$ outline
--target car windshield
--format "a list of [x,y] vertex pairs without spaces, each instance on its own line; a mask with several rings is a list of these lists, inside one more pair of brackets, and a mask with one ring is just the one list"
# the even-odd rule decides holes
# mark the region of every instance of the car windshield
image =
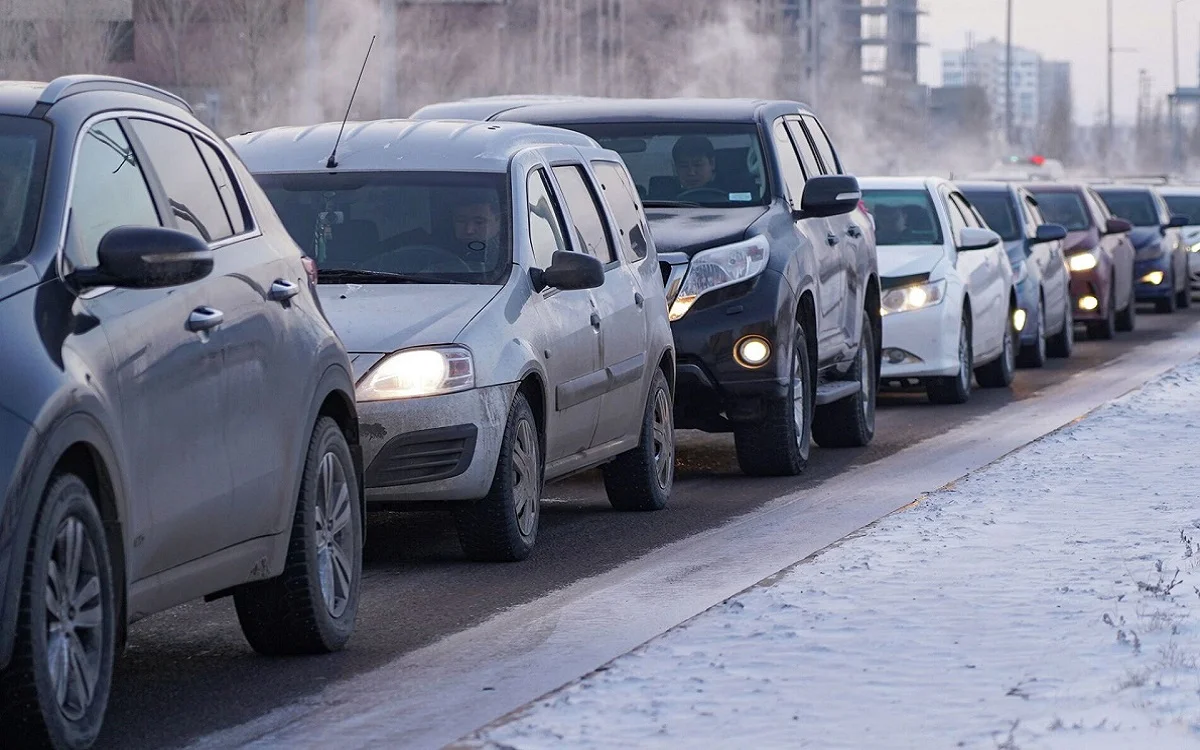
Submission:
[[1135,226],[1157,226],[1161,223],[1157,209],[1154,202],[1149,193],[1142,191],[1097,191],[1113,216],[1128,220]]
[[991,229],[999,234],[1004,241],[1009,242],[1023,239],[1023,230],[1014,210],[1014,206],[1009,193],[996,191],[975,191],[963,190],[966,197],[977,209]]
[[1091,225],[1088,215],[1081,196],[1075,192],[1055,191],[1034,191],[1039,208],[1046,222],[1061,225],[1069,231],[1079,231],[1088,229]]
[[511,207],[504,173],[352,172],[348,173],[278,173],[255,175],[293,239],[316,262],[320,281],[451,283],[496,284],[504,280],[511,265]]
[[750,123],[616,123],[596,124],[588,123],[568,126],[595,139],[604,147],[619,153],[630,170],[641,198],[653,207],[655,202],[688,204],[721,208],[767,204],[770,200],[770,192],[757,125]]
[[23,259],[31,250],[40,213],[42,195],[46,174],[51,127],[44,120],[15,116],[0,116],[0,265]]
[[1183,215],[1187,217],[1189,226],[1193,226],[1200,225],[1200,194],[1196,195],[1171,195],[1165,196],[1165,200],[1170,210],[1173,215]]
[[941,227],[930,194],[925,189],[865,189],[863,193],[863,199],[871,213],[875,216],[877,246],[913,245],[934,245],[943,243]]

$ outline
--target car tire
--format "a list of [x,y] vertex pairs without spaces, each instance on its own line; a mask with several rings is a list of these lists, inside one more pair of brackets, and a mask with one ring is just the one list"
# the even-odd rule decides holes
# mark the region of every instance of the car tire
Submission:
[[797,320],[794,324],[792,340],[792,374],[785,399],[767,402],[763,419],[757,423],[736,425],[734,433],[737,458],[742,472],[751,476],[797,476],[806,469],[812,445],[812,419],[815,402],[815,386],[810,359],[807,335],[802,325]]
[[517,392],[508,414],[496,468],[488,495],[481,500],[461,506],[455,510],[454,518],[461,547],[470,559],[482,562],[515,562],[528,558],[536,541],[540,515],[540,502],[544,476],[541,443],[536,420],[524,392]]
[[1128,306],[1117,313],[1115,323],[1116,330],[1120,332],[1131,332],[1135,330],[1137,316],[1135,292],[1131,281]]
[[1047,359],[1047,341],[1046,334],[1044,297],[1039,302],[1037,317],[1037,333],[1035,343],[1021,346],[1018,354],[1017,363],[1020,368],[1043,368]]
[[243,635],[255,652],[270,656],[329,653],[343,649],[353,633],[358,608],[362,565],[362,504],[349,445],[339,425],[329,417],[321,417],[314,428],[306,456],[300,492],[294,515],[283,573],[275,578],[241,585],[234,590],[234,604]]
[[1050,337],[1047,348],[1047,353],[1050,357],[1059,358],[1068,358],[1072,355],[1075,341],[1075,337],[1072,299],[1070,295],[1066,293],[1064,301],[1064,323],[1060,332]]
[[622,511],[655,511],[663,509],[668,502],[673,484],[675,457],[675,436],[673,420],[673,401],[668,382],[662,370],[655,368],[645,407],[638,446],[618,456],[601,469],[608,500],[614,509]]
[[[1089,339],[1101,340],[1110,340],[1115,337],[1116,327],[1115,294],[1114,299],[1110,300],[1107,307],[1105,319],[1100,321],[1088,321],[1086,324],[1087,334]],[[1134,307],[1131,302],[1130,308]]]
[[1188,309],[1192,306],[1191,292],[1186,282],[1184,286],[1176,295],[1176,303],[1178,308],[1182,310]]
[[[1178,297],[1173,291],[1165,297],[1155,300],[1155,309],[1158,314],[1172,314],[1177,311],[1178,303]],[[1175,281],[1173,277],[1169,280],[1171,289],[1173,290]]]
[[959,372],[953,376],[931,378],[926,383],[927,397],[931,403],[948,405],[965,403],[970,399],[971,391],[973,352],[972,321],[968,312],[964,310],[960,323],[958,350]]
[[1014,378],[1016,367],[1016,354],[1018,346],[1018,334],[1012,323],[1013,311],[1010,307],[1006,322],[1006,334],[1003,340],[1002,353],[998,358],[976,369],[975,373],[976,379],[982,388],[1006,388],[1010,386]]
[[[51,747],[75,750],[91,747],[100,733],[110,694],[117,638],[116,601],[113,572],[104,528],[91,489],[75,474],[60,474],[52,480],[43,497],[28,550],[20,595],[16,637],[12,661],[0,675],[0,723],[5,747]],[[50,626],[58,625],[57,633],[51,638]]]
[[871,318],[864,314],[858,355],[851,371],[851,377],[859,382],[860,390],[855,394],[830,404],[816,407],[813,422],[813,438],[817,445],[824,448],[864,447],[870,443],[875,433],[877,384],[876,348]]

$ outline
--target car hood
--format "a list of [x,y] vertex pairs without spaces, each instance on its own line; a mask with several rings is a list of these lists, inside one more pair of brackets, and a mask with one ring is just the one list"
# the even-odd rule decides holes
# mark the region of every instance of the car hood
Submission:
[[703,250],[739,241],[744,237],[748,228],[769,210],[764,206],[728,208],[672,208],[668,209],[652,208],[645,210],[658,253],[683,252],[692,255]]
[[895,245],[893,246],[880,246],[877,251],[879,272],[882,279],[905,277],[914,275],[931,273],[945,256],[945,249],[940,245]]
[[322,305],[334,329],[352,355],[378,353],[386,354],[405,347],[452,343],[467,324],[503,287],[492,285],[441,284],[319,284],[318,291]]
[[1130,239],[1135,249],[1140,251],[1144,249],[1156,250],[1158,245],[1163,238],[1162,230],[1157,226],[1151,227],[1139,227],[1132,228],[1129,234]]
[[1068,254],[1073,253],[1087,251],[1096,247],[1097,243],[1097,238],[1095,234],[1091,229],[1086,230],[1077,230],[1069,231],[1064,241],[1064,253]]

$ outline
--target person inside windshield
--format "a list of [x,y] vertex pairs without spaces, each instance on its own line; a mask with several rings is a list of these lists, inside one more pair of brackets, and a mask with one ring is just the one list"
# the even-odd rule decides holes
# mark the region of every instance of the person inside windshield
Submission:
[[676,175],[681,187],[681,195],[691,190],[702,189],[718,190],[715,185],[715,150],[710,140],[702,135],[681,136],[676,142],[672,151],[672,156]]
[[498,198],[493,191],[473,191],[460,198],[453,209],[453,219],[455,238],[461,245],[457,249],[463,259],[474,267],[493,268],[500,262],[500,255],[503,249],[500,233],[503,225]]
[[901,244],[907,227],[907,218],[905,212],[897,207],[884,205],[876,208],[876,224],[877,244],[883,245],[896,244]]

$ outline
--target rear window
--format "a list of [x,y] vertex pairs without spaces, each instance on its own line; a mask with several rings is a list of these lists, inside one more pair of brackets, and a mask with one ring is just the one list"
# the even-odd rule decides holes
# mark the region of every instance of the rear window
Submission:
[[1108,208],[1114,216],[1128,220],[1135,226],[1157,226],[1161,223],[1156,205],[1149,193],[1141,191],[1097,191]]
[[1048,223],[1060,224],[1069,231],[1078,231],[1087,229],[1092,225],[1088,213],[1081,196],[1075,192],[1055,191],[1034,191],[1039,208],[1043,216]]
[[1004,241],[1008,242],[1022,239],[1024,234],[1020,217],[1017,216],[1012,200],[1007,192],[987,191],[967,191],[963,191],[971,203],[983,217],[988,227],[999,234]]
[[47,166],[51,126],[43,120],[12,116],[0,116],[0,264],[16,261],[28,255],[32,248],[40,211]]
[[1183,215],[1188,217],[1188,225],[1200,225],[1200,195],[1167,195],[1165,200],[1170,210],[1173,215]]
[[875,219],[877,245],[934,245],[943,243],[941,226],[930,194],[925,190],[891,189],[863,189],[863,199]]

